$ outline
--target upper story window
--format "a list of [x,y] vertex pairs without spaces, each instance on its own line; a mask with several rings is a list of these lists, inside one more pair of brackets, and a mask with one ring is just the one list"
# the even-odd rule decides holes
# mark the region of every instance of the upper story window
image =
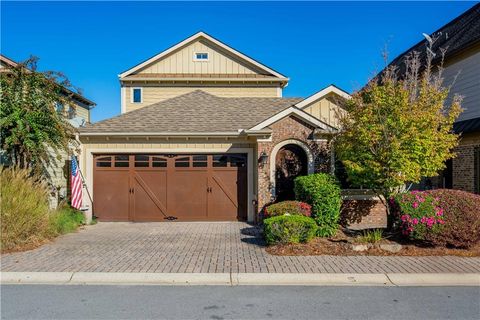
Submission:
[[194,60],[199,61],[208,61],[209,57],[208,53],[204,52],[196,52],[194,56]]
[[62,114],[62,116],[65,111],[64,105],[61,103],[57,102],[56,101],[55,106],[57,113]]
[[76,117],[76,111],[74,107],[72,106],[68,106],[68,108],[67,115],[68,119],[72,119]]
[[140,88],[132,88],[132,102],[135,103],[142,103],[142,89]]

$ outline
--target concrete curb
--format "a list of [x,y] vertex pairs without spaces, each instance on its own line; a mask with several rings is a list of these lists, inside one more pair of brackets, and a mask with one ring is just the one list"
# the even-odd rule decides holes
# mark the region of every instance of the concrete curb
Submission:
[[480,273],[444,273],[398,274],[394,273],[382,274],[337,274],[257,273],[109,273],[87,272],[0,272],[1,284],[59,284],[82,285],[205,285],[222,285],[226,286],[247,285],[282,285],[337,286],[480,286]]

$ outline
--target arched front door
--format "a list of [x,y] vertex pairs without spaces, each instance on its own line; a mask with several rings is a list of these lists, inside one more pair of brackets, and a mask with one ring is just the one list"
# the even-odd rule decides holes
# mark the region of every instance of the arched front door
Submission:
[[280,149],[277,154],[275,159],[276,163],[275,178],[276,201],[292,200],[295,199],[294,188],[294,179],[299,176],[308,174],[308,160],[305,151],[299,146],[295,144],[287,144]]

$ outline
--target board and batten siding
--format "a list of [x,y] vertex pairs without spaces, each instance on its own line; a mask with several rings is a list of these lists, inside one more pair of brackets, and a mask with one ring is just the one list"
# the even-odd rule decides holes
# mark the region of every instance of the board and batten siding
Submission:
[[452,85],[450,92],[452,94],[458,94],[463,96],[462,106],[463,110],[457,121],[467,120],[480,117],[480,45],[474,51],[464,55],[452,62],[447,62],[444,71],[444,84],[448,86]]
[[[241,63],[219,49],[214,48],[200,41],[197,41],[177,51],[155,63],[140,70],[136,73],[148,74],[149,73],[172,74],[257,74],[256,70]],[[208,53],[208,61],[195,61],[194,57],[195,53]]]
[[303,108],[303,112],[304,111],[333,127],[338,128],[339,124],[338,117],[339,114],[346,111],[336,104],[335,101],[334,95],[330,95],[323,98]]
[[77,117],[81,117],[81,118],[85,119],[86,122],[90,122],[90,110],[87,109],[83,107],[77,105],[75,111]]
[[[254,87],[238,86],[217,87],[209,86],[200,87],[190,86],[181,87],[153,86],[137,86],[133,84],[131,87],[125,86],[125,107],[126,112],[134,110],[175,97],[197,90],[202,90],[213,95],[221,97],[279,97],[279,88],[277,87],[258,86]],[[136,88],[142,88],[142,103],[132,103],[132,87]]]

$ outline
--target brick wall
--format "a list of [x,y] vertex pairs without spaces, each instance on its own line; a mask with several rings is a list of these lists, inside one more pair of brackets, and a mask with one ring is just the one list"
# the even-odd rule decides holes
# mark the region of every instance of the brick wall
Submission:
[[270,126],[272,130],[272,137],[271,141],[258,141],[258,150],[257,159],[263,151],[269,156],[266,164],[258,167],[258,214],[262,211],[265,205],[269,204],[273,200],[272,195],[272,183],[270,180],[270,162],[275,160],[275,156],[272,157],[273,148],[278,144],[286,140],[295,139],[307,145],[313,155],[314,161],[314,168],[315,172],[330,172],[330,160],[329,145],[327,141],[315,141],[311,140],[314,127],[294,117],[290,116],[285,118]]
[[475,188],[479,182],[480,177],[476,176],[475,171],[475,149],[480,147],[480,133],[471,133],[469,134],[464,134],[461,139],[459,146],[455,148],[456,156],[453,160],[452,170],[453,169],[452,177],[453,175],[453,189],[458,189],[470,192],[476,192]]

